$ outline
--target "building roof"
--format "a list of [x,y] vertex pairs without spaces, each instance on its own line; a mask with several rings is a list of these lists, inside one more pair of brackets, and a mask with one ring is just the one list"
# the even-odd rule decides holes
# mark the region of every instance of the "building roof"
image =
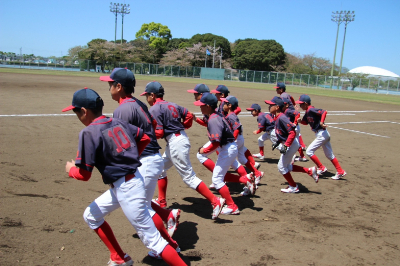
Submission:
[[376,76],[381,76],[390,77],[399,78],[400,76],[392,72],[381,68],[369,66],[361,66],[363,67],[358,67],[350,70],[349,73],[355,73],[366,74]]

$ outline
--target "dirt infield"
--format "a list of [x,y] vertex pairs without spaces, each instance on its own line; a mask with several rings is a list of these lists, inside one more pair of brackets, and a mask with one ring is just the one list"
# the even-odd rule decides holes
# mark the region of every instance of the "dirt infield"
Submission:
[[[400,183],[398,165],[400,118],[400,106],[315,96],[311,96],[313,105],[328,110],[327,122],[334,153],[348,174],[344,180],[335,181],[328,178],[336,171],[320,149],[316,153],[329,170],[316,185],[308,175],[297,173],[292,174],[302,190],[299,194],[282,194],[279,189],[286,186],[284,178],[277,172],[278,152],[269,150],[270,143],[266,142],[266,160],[261,162],[261,170],[266,172],[255,198],[240,197],[241,185],[229,184],[232,195],[242,213],[237,216],[221,216],[217,223],[211,220],[211,206],[207,201],[184,184],[174,169],[169,170],[168,206],[182,209],[181,223],[174,237],[182,249],[182,258],[189,265],[398,265],[400,260]],[[104,113],[111,114],[118,104],[110,98],[107,85],[95,78],[0,73],[0,151],[1,177],[0,230],[0,265],[107,265],[108,250],[81,218],[87,205],[108,188],[101,181],[97,169],[89,182],[82,182],[69,178],[65,171],[65,163],[76,155],[78,133],[84,127],[71,112],[67,116],[60,111],[70,104],[73,92],[85,86],[96,90],[105,101]],[[117,210],[106,218],[125,252],[129,253],[137,265],[167,265],[147,256],[147,251],[121,211]],[[245,107],[257,102],[267,111],[264,101],[275,96],[274,92],[243,88],[230,86],[231,94],[237,97],[244,114],[239,117],[244,127],[245,146],[254,153],[258,152],[257,137],[251,133],[257,128],[256,118],[246,115]],[[187,132],[192,145],[191,158],[194,170],[207,184],[211,184],[211,174],[196,159],[196,150],[207,141],[206,129],[195,123]],[[192,112],[199,113],[199,108],[193,105],[194,97],[185,90],[193,88],[193,84],[162,82],[166,90],[166,99],[186,107]],[[308,144],[315,138],[308,126],[302,126],[301,130],[305,143]],[[138,79],[135,96],[143,91],[146,82]],[[288,92],[297,100],[300,94]],[[299,165],[312,166],[310,161]],[[160,139],[160,145],[165,148],[165,142]]]

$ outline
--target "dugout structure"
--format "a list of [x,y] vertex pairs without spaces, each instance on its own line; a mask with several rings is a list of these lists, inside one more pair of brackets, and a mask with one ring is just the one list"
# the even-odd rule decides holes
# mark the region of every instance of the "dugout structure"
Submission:
[[225,70],[226,69],[208,68],[201,68],[200,78],[203,79],[223,80],[224,80]]

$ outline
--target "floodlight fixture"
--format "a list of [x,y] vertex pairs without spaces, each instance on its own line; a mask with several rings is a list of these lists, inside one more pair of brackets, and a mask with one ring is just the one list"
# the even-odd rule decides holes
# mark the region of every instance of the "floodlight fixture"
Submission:
[[332,89],[333,78],[333,74],[335,65],[335,61],[336,55],[337,44],[339,29],[340,24],[343,22],[342,17],[342,11],[336,11],[336,14],[332,15],[331,21],[336,22],[338,26],[337,28],[337,32],[335,44],[335,47],[333,61],[331,71],[330,89],[331,87]]

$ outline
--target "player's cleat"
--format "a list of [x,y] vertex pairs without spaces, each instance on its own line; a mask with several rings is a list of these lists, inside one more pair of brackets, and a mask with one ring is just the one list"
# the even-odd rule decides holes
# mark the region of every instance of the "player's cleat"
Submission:
[[166,208],[167,206],[166,200],[161,200],[161,201],[157,198],[152,200],[155,204],[156,204],[163,208]]
[[216,190],[215,187],[215,186],[212,182],[211,185],[209,187],[210,190]]
[[254,168],[256,168],[258,170],[260,167],[260,163],[256,162],[255,161]]
[[225,199],[223,198],[217,198],[216,202],[212,204],[213,208],[212,219],[213,220],[217,219],[225,203]]
[[255,176],[255,185],[258,185],[259,184],[261,179],[264,175],[264,174],[265,173],[260,171],[260,175]]
[[319,177],[317,173],[317,170],[315,166],[308,169],[308,174],[313,178],[316,183],[318,183]]
[[235,204],[231,204],[233,205],[225,205],[222,210],[221,213],[221,214],[226,215],[239,215],[240,213],[240,212],[237,205]]
[[296,183],[296,187],[293,187],[289,185],[287,188],[283,189],[281,189],[281,192],[286,193],[298,193],[299,191],[298,186]]
[[[156,253],[152,251],[149,251],[148,254],[150,257],[161,260],[162,259],[161,255],[159,255]],[[181,251],[180,247],[178,246],[176,249],[177,253],[180,253]]]
[[347,173],[346,173],[344,170],[342,174],[338,174],[340,173],[336,172],[335,176],[332,176],[331,179],[336,180],[338,180],[344,177],[344,175],[345,177]]
[[306,151],[307,147],[305,146],[301,148],[303,149],[301,150]]
[[318,168],[317,170],[317,174],[320,175],[321,175],[327,171],[328,170],[324,165],[322,168]]
[[249,188],[245,186],[243,190],[240,194],[242,196],[250,196],[251,194],[249,189],[247,189]]
[[124,260],[118,261],[113,261],[110,259],[107,265],[110,266],[131,266],[133,265],[133,261],[129,255],[125,253]]
[[259,153],[257,154],[256,154],[251,155],[255,158],[257,158],[261,160],[264,160],[264,155],[262,155]]
[[305,157],[296,156],[295,161],[302,162],[306,162],[309,160]]
[[167,230],[170,237],[172,237],[177,228],[179,224],[179,220],[181,211],[180,209],[173,209],[170,213],[168,217],[167,224],[168,229]]
[[256,189],[255,179],[252,173],[248,174],[247,173],[247,178],[248,180],[246,186],[248,188],[250,195],[254,195],[256,193],[257,187]]

